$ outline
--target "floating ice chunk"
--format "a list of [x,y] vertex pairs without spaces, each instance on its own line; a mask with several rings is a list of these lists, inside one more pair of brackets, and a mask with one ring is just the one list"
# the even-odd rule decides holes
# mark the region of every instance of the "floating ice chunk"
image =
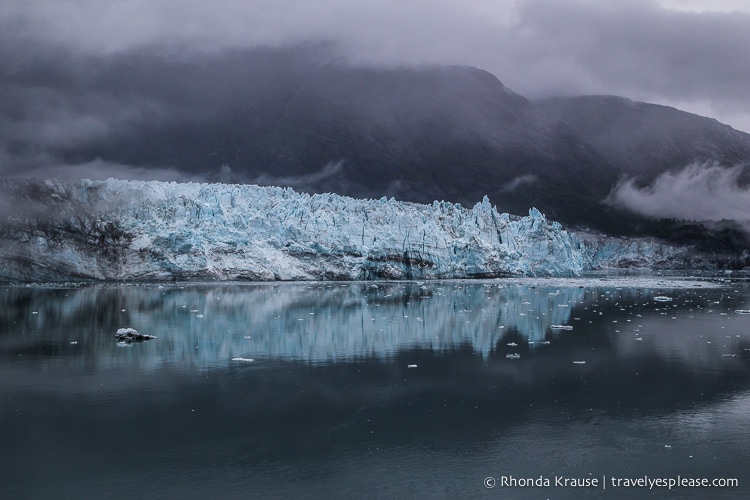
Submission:
[[116,331],[115,337],[121,342],[129,343],[146,341],[157,338],[154,336],[140,333],[136,330],[132,328],[121,328]]
[[416,364],[409,364],[408,363],[407,368],[417,368],[418,365]]
[[736,312],[734,313],[741,314],[750,314],[750,310],[739,309],[734,311]]
[[256,361],[252,358],[236,357],[231,359],[233,360],[231,361],[246,362],[252,362]]
[[655,301],[660,302],[669,302],[673,300],[671,297],[665,296],[656,296],[652,299]]
[[551,325],[550,327],[551,329],[564,330],[573,330],[573,326],[569,325]]
[[507,343],[507,347],[508,346],[514,347],[518,345],[518,344],[514,342],[511,342]]
[[506,354],[506,358],[509,359],[518,359],[520,358],[520,354],[516,353],[508,353],[510,354]]
[[572,362],[574,363],[572,364],[580,364],[578,365],[586,364],[586,361],[582,360],[576,360]]

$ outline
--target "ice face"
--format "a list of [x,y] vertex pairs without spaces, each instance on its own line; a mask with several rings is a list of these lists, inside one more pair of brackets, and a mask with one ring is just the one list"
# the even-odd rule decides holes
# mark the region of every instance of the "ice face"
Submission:
[[[425,205],[385,199],[361,200],[330,194],[307,195],[285,188],[238,185],[125,181],[110,179],[106,181],[48,181],[34,188],[35,211],[7,219],[0,243],[0,278],[10,280],[118,279],[123,280],[189,278],[275,280],[344,279],[417,279],[483,277],[510,275],[543,276],[578,276],[592,257],[583,241],[532,208],[527,218],[498,213],[486,197],[470,209],[444,201]],[[7,194],[28,203],[28,192]]]

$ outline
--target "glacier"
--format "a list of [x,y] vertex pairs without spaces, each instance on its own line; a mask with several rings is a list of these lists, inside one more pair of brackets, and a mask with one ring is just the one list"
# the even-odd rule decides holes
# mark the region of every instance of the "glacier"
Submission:
[[247,185],[110,180],[100,181],[5,181],[2,185],[4,220],[0,229],[0,280],[11,281],[216,279],[221,280],[335,280],[484,278],[506,276],[578,276],[586,270],[616,267],[639,260],[644,264],[673,259],[681,250],[651,241],[618,240],[594,234],[580,237],[532,208],[525,218],[498,212],[486,197],[470,209],[449,202],[419,204],[388,199],[365,200],[330,194],[304,194],[288,188]]

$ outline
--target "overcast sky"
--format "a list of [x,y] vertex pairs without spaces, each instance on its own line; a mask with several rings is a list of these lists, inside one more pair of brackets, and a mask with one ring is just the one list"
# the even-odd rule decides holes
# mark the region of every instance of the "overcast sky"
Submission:
[[[547,0],[387,0],[366,2],[355,0],[130,0],[3,0],[0,4],[0,30],[6,53],[12,52],[18,62],[49,43],[71,54],[107,55],[168,46],[184,57],[196,51],[210,52],[229,47],[242,47],[326,39],[341,43],[352,60],[390,64],[434,63],[467,64],[489,70],[509,87],[530,98],[559,94],[616,94],[639,100],[664,104],[716,118],[739,129],[750,132],[750,2],[743,0]],[[14,65],[2,60],[6,76]]]

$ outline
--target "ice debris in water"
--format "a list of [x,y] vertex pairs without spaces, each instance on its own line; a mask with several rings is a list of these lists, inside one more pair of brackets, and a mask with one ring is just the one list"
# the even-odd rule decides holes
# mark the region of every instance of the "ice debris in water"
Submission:
[[656,296],[652,299],[657,302],[669,302],[673,300],[671,297],[665,296]]
[[121,328],[116,331],[115,337],[121,342],[129,343],[145,341],[158,338],[152,335],[144,334],[139,333],[136,329],[130,328]]
[[551,325],[550,327],[551,329],[562,330],[573,330],[573,326],[569,325]]
[[232,361],[245,362],[254,362],[254,359],[250,358],[238,357],[234,357],[236,358],[232,358]]
[[736,312],[734,313],[741,314],[750,314],[750,310],[747,310],[739,309],[734,311]]
[[506,358],[509,359],[518,359],[520,358],[520,354],[516,353],[508,353],[510,354],[506,354]]
[[586,361],[582,360],[577,360],[572,362],[574,363],[572,364],[581,364],[581,365],[586,363]]
[[417,368],[417,364],[409,364],[408,363],[407,368]]

